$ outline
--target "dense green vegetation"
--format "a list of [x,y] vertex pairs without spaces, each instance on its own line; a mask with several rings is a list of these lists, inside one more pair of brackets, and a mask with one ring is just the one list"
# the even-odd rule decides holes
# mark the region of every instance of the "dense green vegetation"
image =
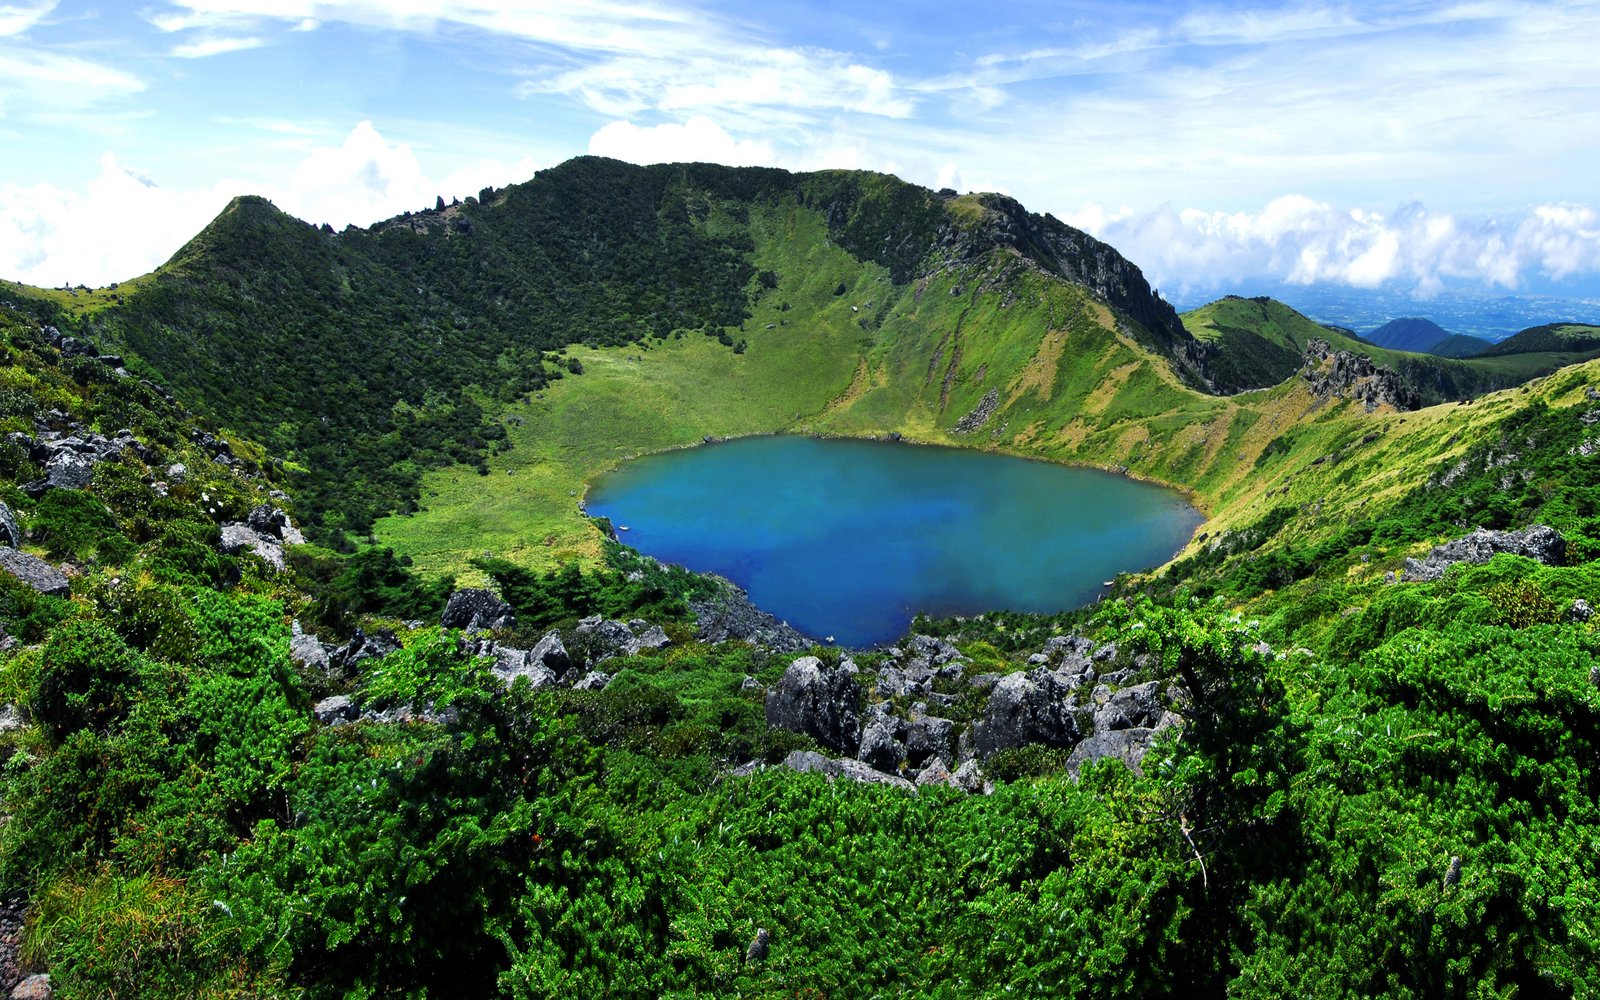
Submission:
[[[857,174],[792,175],[692,167],[639,171],[592,160],[536,184],[337,239],[243,200],[162,273],[90,309],[34,298],[25,309],[95,337],[207,408],[198,419],[151,387],[50,347],[30,317],[0,308],[0,432],[130,430],[144,447],[97,463],[88,489],[24,490],[44,469],[16,439],[0,441],[0,497],[18,517],[27,551],[71,568],[70,598],[46,597],[0,572],[0,704],[18,709],[0,738],[0,895],[29,901],[23,953],[67,996],[382,996],[1595,995],[1600,634],[1577,602],[1600,603],[1600,411],[1596,362],[1466,404],[1398,414],[1311,396],[1303,380],[1230,399],[1199,394],[1091,294],[1021,255],[987,255],[929,277],[910,248],[997,208]],[[1113,600],[1076,612],[917,622],[970,657],[969,674],[1017,672],[1052,636],[1088,634],[1175,690],[1185,723],[1160,737],[1138,773],[1111,759],[1068,775],[1062,750],[1029,745],[988,759],[994,794],[865,785],[770,766],[812,740],[766,726],[762,699],[792,658],[739,642],[698,642],[688,603],[716,585],[601,542],[574,510],[584,476],[627,455],[723,434],[790,428],[908,435],[1112,465],[1192,486],[1216,516],[1178,561],[1153,578],[1120,580]],[[592,613],[662,625],[669,645],[606,661],[603,690],[507,685],[438,621],[452,583],[443,568],[489,580],[520,616],[498,639],[523,647]],[[1552,524],[1568,543],[1561,566],[1504,555],[1424,583],[1389,581],[1407,558],[1474,528]],[[289,546],[286,570],[219,548],[221,529],[263,503],[321,517],[326,545]],[[330,643],[391,630],[402,648],[355,664],[305,665],[290,656],[292,622]],[[541,528],[522,545],[574,554],[557,532],[587,531],[589,558],[539,561],[508,544],[530,521],[496,520],[495,503],[520,488]],[[270,294],[303,304],[302,318],[263,326],[250,301]],[[378,513],[417,501],[442,508],[380,523],[388,547],[359,543]],[[313,704],[346,695],[362,715],[339,726],[316,721]],[[315,358],[304,383],[276,377],[273,351]],[[951,429],[994,391],[993,422],[963,436]],[[224,465],[204,443],[221,417],[236,461]],[[427,276],[469,270],[484,284],[447,292]],[[451,557],[417,573],[429,530]],[[539,259],[550,283],[527,282],[511,260]],[[966,693],[949,710],[963,724],[982,707]],[[492,322],[464,303],[478,295],[504,312]]]

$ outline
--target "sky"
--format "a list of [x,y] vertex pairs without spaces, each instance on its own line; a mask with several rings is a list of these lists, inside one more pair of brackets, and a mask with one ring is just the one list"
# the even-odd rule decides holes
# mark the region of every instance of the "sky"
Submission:
[[688,3],[675,0],[0,0],[0,276],[42,285],[102,285],[143,274],[168,258],[237,194],[258,193],[314,224],[360,225],[530,177],[539,169],[588,152],[642,163],[693,160],[805,170],[838,167],[883,170],[931,187],[999,191],[1112,242],[1170,294],[1215,287],[1248,292],[1249,278],[1431,295],[1442,290],[1600,295],[1600,0],[1304,3],[997,0],[988,4],[888,0]]

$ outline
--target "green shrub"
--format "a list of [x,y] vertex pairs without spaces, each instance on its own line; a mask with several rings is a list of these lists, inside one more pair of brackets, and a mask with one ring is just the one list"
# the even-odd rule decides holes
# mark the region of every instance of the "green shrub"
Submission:
[[121,537],[116,519],[101,501],[89,493],[75,490],[54,489],[46,493],[35,507],[30,523],[30,532],[33,539],[44,545],[52,558],[85,559],[110,538],[120,539],[123,545],[112,544],[115,551],[126,552],[126,540]]
[[46,642],[40,660],[32,711],[49,736],[58,741],[80,729],[105,731],[125,717],[139,691],[146,667],[143,657],[127,645],[120,636],[99,622],[79,619],[57,628]]

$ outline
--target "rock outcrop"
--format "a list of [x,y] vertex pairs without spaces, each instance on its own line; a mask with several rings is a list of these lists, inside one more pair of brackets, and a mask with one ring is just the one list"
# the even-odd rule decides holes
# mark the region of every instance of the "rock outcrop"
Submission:
[[550,630],[530,650],[523,650],[507,646],[485,639],[475,641],[463,640],[464,649],[472,655],[493,657],[495,662],[491,668],[494,673],[508,688],[521,678],[525,678],[533,688],[556,685],[566,678],[575,678],[578,665],[567,649],[558,630]]
[[991,691],[982,719],[973,726],[973,745],[979,757],[987,757],[998,751],[1033,744],[1055,747],[1069,747],[1079,739],[1079,728],[1074,716],[1078,707],[1071,691],[1051,671],[1041,670],[1003,676]]
[[458,629],[470,632],[482,630],[498,630],[515,628],[516,620],[513,608],[490,591],[481,589],[463,589],[451,594],[441,620],[441,627],[448,629]]
[[861,740],[860,706],[863,694],[855,664],[846,658],[836,667],[827,667],[816,656],[805,656],[797,659],[787,668],[778,685],[766,694],[765,715],[769,726],[811,736],[825,747],[853,756],[858,752]]
[[1424,558],[1407,558],[1403,579],[1414,582],[1426,582],[1440,579],[1449,567],[1458,563],[1481,564],[1502,553],[1523,556],[1548,565],[1561,565],[1565,560],[1566,542],[1551,526],[1533,525],[1519,531],[1497,531],[1480,528],[1468,536],[1437,546]]
[[[830,751],[855,757],[849,764],[826,756],[831,773],[868,769],[884,777],[914,781],[917,785],[948,784],[976,793],[992,789],[978,764],[996,753],[1032,745],[1068,750],[1067,769],[1074,776],[1085,763],[1114,757],[1136,770],[1161,732],[1183,723],[1178,711],[1187,699],[1179,685],[1147,678],[1155,663],[1146,657],[1119,657],[1117,647],[1074,636],[1054,637],[1028,659],[1031,670],[1006,674],[988,673],[969,676],[970,660],[946,641],[917,635],[886,651],[872,677],[847,658],[831,669],[814,656],[796,658],[766,698],[767,724],[811,736]],[[812,758],[795,758],[814,770],[825,766]],[[976,721],[964,727],[956,721],[976,711]]]
[[328,650],[315,635],[304,632],[298,620],[291,623],[290,655],[291,659],[305,669],[320,673],[328,670],[331,665]]
[[732,640],[742,640],[778,653],[798,652],[810,648],[812,642],[792,627],[751,603],[746,592],[723,580],[720,592],[708,599],[692,601],[690,606],[697,623],[697,640],[714,643]]
[[1302,378],[1310,384],[1313,395],[1320,399],[1352,399],[1362,402],[1369,414],[1383,404],[1402,411],[1416,410],[1420,404],[1418,396],[1399,374],[1389,369],[1377,366],[1370,357],[1346,351],[1333,352],[1328,341],[1312,338],[1306,345],[1306,362],[1301,371]]
[[367,660],[384,656],[401,648],[398,638],[389,630],[380,630],[369,636],[358,628],[347,643],[329,653],[329,667],[347,674],[354,674],[358,665]]

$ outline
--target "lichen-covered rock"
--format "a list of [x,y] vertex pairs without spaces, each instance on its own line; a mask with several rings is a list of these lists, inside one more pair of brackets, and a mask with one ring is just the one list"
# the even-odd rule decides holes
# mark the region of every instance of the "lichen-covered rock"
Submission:
[[80,490],[88,487],[92,480],[93,463],[88,457],[74,450],[63,449],[56,452],[45,465],[45,482],[48,488]]
[[61,571],[43,560],[13,548],[0,548],[0,569],[36,591],[47,596],[64,598],[70,596],[70,581]]
[[11,1000],[52,1000],[54,994],[49,974],[42,973],[29,976],[16,985],[10,994]]
[[861,734],[860,708],[862,693],[854,663],[845,659],[836,667],[826,667],[816,656],[805,656],[797,659],[788,667],[777,685],[768,692],[764,703],[767,725],[811,736],[827,747],[853,756],[858,752]]
[[514,628],[516,621],[513,608],[490,591],[481,589],[462,589],[451,594],[441,620],[442,628],[468,631],[507,629]]
[[1414,582],[1426,582],[1440,579],[1449,567],[1458,563],[1482,564],[1502,553],[1523,556],[1548,565],[1560,565],[1565,561],[1566,542],[1557,531],[1547,525],[1533,525],[1519,531],[1497,531],[1480,528],[1469,535],[1437,546],[1423,559],[1409,558],[1405,562],[1404,580]]

